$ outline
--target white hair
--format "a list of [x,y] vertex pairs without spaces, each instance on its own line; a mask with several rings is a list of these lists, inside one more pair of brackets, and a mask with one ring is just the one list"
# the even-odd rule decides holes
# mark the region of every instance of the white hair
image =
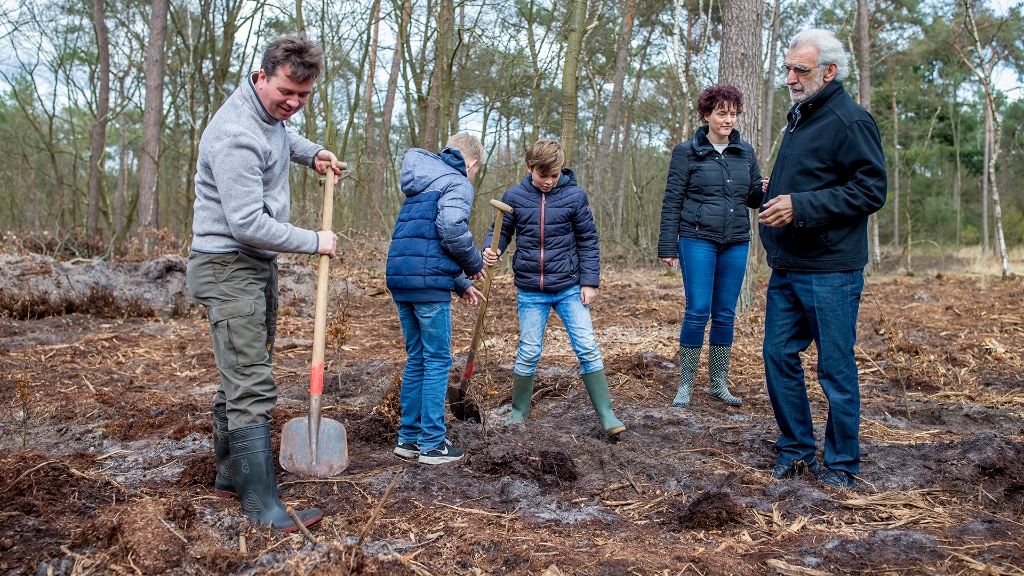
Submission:
[[826,66],[835,63],[837,67],[836,79],[843,80],[848,76],[850,71],[849,62],[850,57],[843,44],[831,31],[825,29],[813,28],[801,32],[794,36],[790,43],[790,49],[808,45],[816,47],[820,53],[816,63],[820,66]]

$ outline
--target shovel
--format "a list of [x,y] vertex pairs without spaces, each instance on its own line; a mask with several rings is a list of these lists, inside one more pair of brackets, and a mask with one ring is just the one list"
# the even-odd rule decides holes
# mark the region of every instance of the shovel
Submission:
[[[333,419],[321,418],[324,366],[327,305],[327,291],[329,276],[330,256],[320,255],[315,309],[314,346],[310,382],[310,404],[308,417],[291,419],[284,427],[281,434],[280,463],[283,469],[298,474],[323,478],[338,475],[347,468],[349,462],[345,427]],[[329,171],[325,179],[325,193],[322,224],[322,230],[331,231],[333,222],[333,201],[334,183],[333,172]],[[345,163],[339,163],[342,170],[348,169]]]
[[[459,387],[448,387],[449,406],[455,418],[461,421],[470,420],[481,422],[479,408],[465,395],[475,368],[475,355],[483,335],[483,328],[490,289],[495,270],[493,266],[487,266],[483,291],[484,301],[478,305],[478,312],[473,336],[464,371],[461,377]],[[489,203],[497,209],[491,245],[491,250],[497,253],[503,224],[503,216],[507,213],[512,213],[512,207],[493,198]]]

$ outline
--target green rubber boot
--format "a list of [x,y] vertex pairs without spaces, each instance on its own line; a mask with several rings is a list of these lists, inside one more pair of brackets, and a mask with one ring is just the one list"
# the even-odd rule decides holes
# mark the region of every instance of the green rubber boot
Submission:
[[611,437],[625,431],[625,425],[615,417],[613,412],[610,393],[604,369],[598,371],[582,375],[582,378],[597,415],[602,426]]
[[512,407],[510,419],[507,420],[506,425],[524,421],[528,418],[531,405],[535,375],[523,376],[515,374],[513,382],[512,397]]

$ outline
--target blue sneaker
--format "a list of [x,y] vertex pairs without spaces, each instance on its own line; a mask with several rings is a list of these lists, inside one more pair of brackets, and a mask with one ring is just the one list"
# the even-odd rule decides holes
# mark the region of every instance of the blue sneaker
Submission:
[[459,460],[464,456],[463,451],[455,448],[449,440],[445,439],[441,444],[426,452],[420,452],[418,462],[424,464],[436,465]]

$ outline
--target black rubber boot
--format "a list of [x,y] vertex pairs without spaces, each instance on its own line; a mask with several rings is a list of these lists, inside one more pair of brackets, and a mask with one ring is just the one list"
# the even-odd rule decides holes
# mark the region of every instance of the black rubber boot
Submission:
[[[242,513],[249,518],[262,524],[271,524],[283,532],[291,532],[297,529],[278,496],[278,490],[271,448],[269,422],[247,426],[230,431],[231,470],[236,490],[240,497]],[[310,526],[323,518],[319,509],[311,509],[295,511],[303,525]]]
[[516,374],[514,376],[512,392],[511,414],[509,419],[507,420],[506,425],[523,421],[527,419],[529,414],[532,399],[535,376],[523,376]]
[[216,496],[223,498],[237,497],[231,474],[230,448],[228,424],[226,409],[215,405],[212,412],[213,416],[213,444],[216,466],[215,492]]

